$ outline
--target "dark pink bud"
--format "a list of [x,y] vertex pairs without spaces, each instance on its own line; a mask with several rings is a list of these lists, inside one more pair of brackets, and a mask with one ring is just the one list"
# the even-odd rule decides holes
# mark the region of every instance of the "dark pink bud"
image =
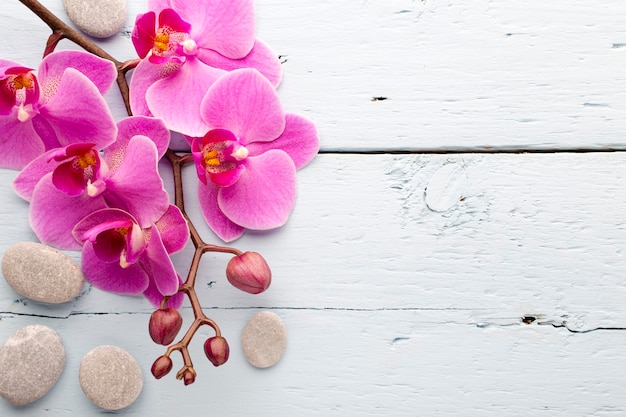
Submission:
[[243,291],[253,294],[257,294],[263,292],[270,286],[271,280],[271,271],[267,263],[259,253],[253,252],[246,252],[241,255],[232,257],[227,266],[226,273],[228,281],[235,287]]
[[184,383],[184,385],[189,385],[195,382],[196,375],[194,370],[187,369],[184,373],[182,378]]
[[225,364],[229,357],[229,346],[225,338],[218,336],[214,336],[216,337],[211,337],[205,341],[204,346],[204,350],[207,357],[215,367]]
[[179,312],[173,308],[166,308],[164,309],[159,309],[153,312],[149,321],[149,333],[152,339],[155,343],[167,346],[172,343],[182,326],[182,318]]
[[151,368],[151,372],[156,379],[159,379],[166,375],[171,371],[173,364],[171,359],[168,356],[164,355],[158,358],[153,364]]

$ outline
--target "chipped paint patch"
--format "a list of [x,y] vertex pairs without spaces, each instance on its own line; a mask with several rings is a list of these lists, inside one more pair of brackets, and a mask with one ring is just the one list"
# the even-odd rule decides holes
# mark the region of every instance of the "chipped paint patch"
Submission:
[[462,164],[457,162],[444,165],[432,176],[424,192],[425,203],[429,209],[435,212],[444,212],[452,208],[462,199],[467,183],[467,174],[465,169]]

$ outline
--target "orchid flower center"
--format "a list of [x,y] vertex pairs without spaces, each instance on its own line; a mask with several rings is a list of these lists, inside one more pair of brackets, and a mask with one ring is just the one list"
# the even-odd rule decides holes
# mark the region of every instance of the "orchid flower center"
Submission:
[[247,158],[249,151],[237,142],[227,141],[223,142],[215,142],[204,145],[202,149],[202,155],[206,171],[209,173],[217,173],[232,170],[242,161]]
[[171,27],[166,26],[158,29],[157,33],[154,40],[154,45],[152,50],[152,54],[161,57],[166,57],[178,54],[178,47],[186,41],[189,35],[187,33],[175,32]]
[[232,132],[222,129],[215,129],[210,131],[202,138],[194,139],[192,146],[192,152],[194,156],[199,177],[205,183],[207,175],[215,185],[223,187],[231,185],[236,182],[243,168],[242,165],[249,155],[248,149],[243,145],[240,142]]
[[80,169],[85,170],[90,168],[97,164],[96,158],[98,157],[95,151],[93,149],[88,152],[82,155],[77,156],[75,159],[75,163]]
[[60,190],[71,196],[80,195],[86,188],[89,195],[93,197],[104,191],[105,185],[103,181],[99,178],[102,162],[97,151],[93,148],[94,144],[90,143],[80,143],[70,145],[50,155],[49,159],[63,162],[53,170],[52,180],[54,185]]
[[171,62],[178,64],[183,64],[188,56],[193,56],[197,54],[197,46],[194,40],[190,39],[191,25],[183,20],[175,10],[167,8],[161,11],[157,18],[154,12],[149,12],[138,17],[135,28],[132,35],[133,43],[140,57],[144,59],[147,55],[149,61],[154,64],[165,64]]
[[34,82],[33,78],[31,73],[30,72],[25,74],[20,74],[14,77],[14,79],[12,80],[15,90],[20,90],[24,88],[33,88]]
[[81,239],[91,241],[96,255],[100,259],[105,262],[118,262],[123,269],[137,262],[147,245],[146,235],[139,225],[129,218],[118,217],[118,218],[94,224],[90,229],[84,232]]
[[32,105],[38,101],[39,93],[36,79],[33,73],[27,68],[16,67],[9,69],[5,72],[5,78],[0,81],[0,85],[2,88],[1,94],[3,95],[2,100],[11,106],[18,106],[18,111],[17,118],[23,122],[30,120],[35,114]]

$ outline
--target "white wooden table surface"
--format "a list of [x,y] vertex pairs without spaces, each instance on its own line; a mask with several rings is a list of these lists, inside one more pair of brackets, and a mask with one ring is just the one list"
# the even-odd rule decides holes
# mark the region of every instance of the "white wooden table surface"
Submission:
[[[58,383],[45,397],[26,407],[14,407],[0,400],[0,416],[90,416],[104,413],[83,396],[78,380],[79,361],[87,351],[101,344],[117,344],[135,356],[144,370],[145,386],[138,401],[116,414],[138,416],[542,416],[625,416],[626,410],[626,3],[622,1],[411,0],[315,1],[257,0],[258,36],[284,57],[284,81],[278,90],[286,110],[311,117],[319,128],[322,150],[314,162],[299,173],[299,198],[287,226],[267,234],[246,234],[234,246],[263,253],[275,273],[271,289],[257,297],[234,290],[223,276],[228,257],[208,254],[202,262],[199,295],[207,313],[218,322],[231,345],[231,361],[217,369],[204,360],[199,336],[191,350],[199,374],[195,384],[185,387],[171,375],[155,381],[149,367],[164,349],[151,341],[146,330],[151,305],[139,298],[117,296],[89,288],[72,302],[55,307],[24,300],[0,279],[0,341],[22,326],[39,323],[53,327],[61,334],[67,350],[67,365]],[[17,0],[4,0],[0,13],[0,56],[36,68],[49,30]],[[289,337],[286,353],[276,366],[260,371],[247,363],[239,345],[241,329],[252,315],[268,308],[283,318]],[[15,171],[0,170],[0,252],[19,241],[35,239],[27,222],[27,205],[11,191]],[[100,44],[119,60],[135,57],[129,36],[135,14],[144,11],[144,0],[129,0],[129,15],[124,32]],[[174,259],[180,272],[188,269],[192,244]],[[117,118],[125,115],[116,90],[108,95]],[[44,4],[67,22],[60,0],[44,0]],[[192,191],[187,204],[193,218],[202,224]],[[196,179],[192,168],[185,169],[185,183],[193,190]],[[200,228],[207,240],[213,239],[207,227]]]

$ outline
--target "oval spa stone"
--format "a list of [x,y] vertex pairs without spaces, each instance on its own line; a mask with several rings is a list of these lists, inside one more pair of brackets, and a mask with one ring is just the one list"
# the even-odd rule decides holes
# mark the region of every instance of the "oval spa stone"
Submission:
[[143,387],[143,377],[141,369],[138,363],[132,355],[120,347],[109,345],[103,345],[93,349],[85,355],[80,364],[79,379],[81,387],[86,396],[96,405],[106,410],[117,410],[127,407],[137,399]]
[[54,386],[61,374],[65,365],[65,351],[60,336],[51,328],[41,325],[31,325],[18,330],[8,338],[4,345],[0,346],[0,395],[13,405],[23,405],[31,403],[42,397]]
[[82,272],[78,264],[65,254],[51,247],[36,242],[20,242],[10,247],[2,257],[1,267],[5,280],[17,293],[33,300],[56,304],[66,302],[76,297],[83,287],[84,280]]
[[127,13],[126,4],[126,0],[63,0],[63,6],[70,20],[82,31],[91,36],[98,38],[107,38],[119,32],[125,23]]
[[261,311],[251,318],[243,329],[241,342],[244,355],[251,365],[260,368],[266,368],[275,365],[280,359],[285,350],[287,338],[286,329],[279,316],[272,312],[268,311]]

